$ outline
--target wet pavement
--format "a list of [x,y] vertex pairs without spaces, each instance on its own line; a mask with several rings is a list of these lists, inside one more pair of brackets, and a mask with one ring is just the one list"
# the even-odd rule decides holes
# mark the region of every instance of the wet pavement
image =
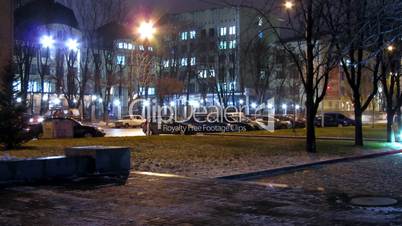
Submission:
[[120,180],[106,179],[101,180],[93,179],[76,181],[72,183],[34,187],[25,186],[8,188],[0,190],[0,225],[356,225],[402,225],[402,205],[383,208],[366,208],[351,206],[348,202],[348,196],[343,193],[324,191],[309,191],[298,188],[281,188],[264,183],[258,184],[244,182],[176,177],[168,175],[140,174],[134,171],[123,185]]

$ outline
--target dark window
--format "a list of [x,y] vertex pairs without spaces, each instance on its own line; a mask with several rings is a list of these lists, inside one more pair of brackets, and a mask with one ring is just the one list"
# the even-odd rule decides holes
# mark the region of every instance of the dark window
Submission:
[[210,37],[214,37],[215,35],[215,29],[214,28],[210,28],[209,31],[209,35]]
[[206,29],[202,29],[201,32],[201,38],[205,38],[207,34],[206,33]]

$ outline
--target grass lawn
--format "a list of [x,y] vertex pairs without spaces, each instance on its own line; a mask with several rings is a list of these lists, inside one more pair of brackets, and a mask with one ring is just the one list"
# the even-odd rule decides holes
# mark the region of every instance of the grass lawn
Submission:
[[[316,128],[316,133],[317,137],[339,137],[354,138],[355,130],[355,126],[351,126],[347,127],[334,127],[320,128]],[[363,134],[364,138],[375,139],[386,139],[386,125],[378,124],[373,129],[371,125],[369,126],[363,126]],[[297,129],[294,131],[291,129],[286,129],[284,130],[277,130],[272,133],[268,131],[255,131],[249,132],[246,134],[267,135],[290,136],[305,136],[306,132],[306,129]]]
[[63,150],[67,147],[93,145],[118,146],[129,146],[132,150],[132,163],[135,170],[147,171],[163,173],[173,173],[190,176],[200,176],[211,177],[259,170],[322,159],[358,154],[388,148],[385,144],[376,142],[369,142],[365,148],[354,147],[352,142],[344,141],[318,141],[318,147],[319,153],[312,155],[304,152],[304,140],[292,140],[268,138],[219,137],[203,136],[156,136],[151,137],[111,138],[102,138],[42,140],[32,141],[26,144],[19,150],[13,150],[8,153],[14,157],[31,157],[63,155]]

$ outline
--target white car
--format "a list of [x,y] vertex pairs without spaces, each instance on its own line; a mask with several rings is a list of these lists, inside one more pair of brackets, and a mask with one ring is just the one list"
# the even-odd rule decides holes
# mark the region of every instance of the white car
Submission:
[[138,127],[142,127],[143,125],[146,121],[141,115],[132,115],[128,116],[124,116],[122,119],[118,120],[114,123],[116,128],[121,128]]

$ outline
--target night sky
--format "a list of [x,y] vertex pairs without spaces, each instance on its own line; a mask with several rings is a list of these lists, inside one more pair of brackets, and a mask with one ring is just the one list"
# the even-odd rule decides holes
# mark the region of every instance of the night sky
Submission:
[[[157,9],[159,10],[173,13],[199,9],[208,8],[213,7],[218,5],[216,4],[209,4],[203,1],[199,0],[137,0],[137,4],[141,5],[146,8],[153,9]],[[218,1],[210,1],[213,2],[220,2]]]

